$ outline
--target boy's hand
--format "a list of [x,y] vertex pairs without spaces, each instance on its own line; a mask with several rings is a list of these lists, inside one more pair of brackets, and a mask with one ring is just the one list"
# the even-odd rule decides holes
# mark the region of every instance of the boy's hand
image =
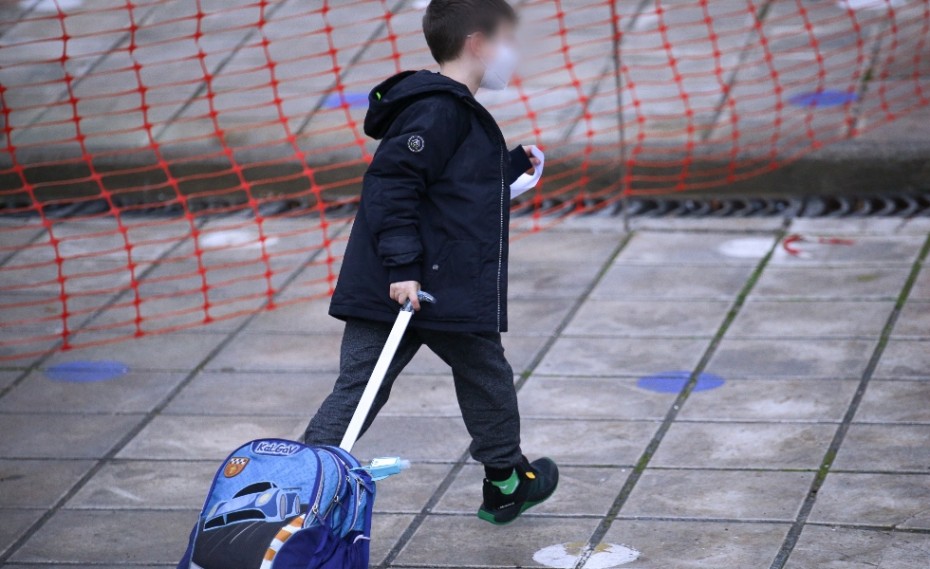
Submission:
[[525,153],[534,167],[525,172],[526,174],[531,175],[535,172],[535,168],[539,166],[540,160],[532,154],[532,150],[536,145],[524,146]]
[[415,311],[420,310],[420,305],[417,293],[420,291],[420,283],[416,281],[404,281],[390,284],[390,297],[403,306],[409,298]]

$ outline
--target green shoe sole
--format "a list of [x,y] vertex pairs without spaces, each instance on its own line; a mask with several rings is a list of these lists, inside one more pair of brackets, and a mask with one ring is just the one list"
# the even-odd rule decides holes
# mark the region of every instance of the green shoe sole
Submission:
[[536,501],[528,501],[523,504],[517,514],[505,521],[498,521],[492,513],[480,508],[477,513],[478,518],[498,526],[504,526],[509,524],[518,519],[520,515],[529,509],[539,504],[544,502],[550,498],[557,488],[557,483],[550,493],[541,499]]

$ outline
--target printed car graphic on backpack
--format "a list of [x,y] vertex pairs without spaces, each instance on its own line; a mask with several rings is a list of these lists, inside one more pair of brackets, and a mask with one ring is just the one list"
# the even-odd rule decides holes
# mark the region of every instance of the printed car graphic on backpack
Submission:
[[245,487],[238,491],[231,500],[218,502],[208,514],[204,522],[203,529],[207,531],[236,523],[260,521],[269,522],[282,522],[301,513],[301,509],[299,489],[295,488],[285,489],[279,488],[275,483],[266,481],[255,483]]

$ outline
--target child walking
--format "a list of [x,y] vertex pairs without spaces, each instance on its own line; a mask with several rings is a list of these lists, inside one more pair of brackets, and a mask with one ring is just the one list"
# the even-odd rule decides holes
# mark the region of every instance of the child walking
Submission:
[[[361,201],[330,307],[330,315],[345,320],[339,376],[333,390],[309,424],[303,437],[308,444],[339,445],[401,306],[409,299],[417,312],[402,341],[363,429],[363,434],[387,400],[394,380],[424,344],[451,367],[456,394],[471,441],[470,454],[485,467],[483,500],[477,512],[481,519],[497,524],[509,523],[530,507],[547,499],[558,486],[558,466],[549,458],[528,461],[520,449],[520,421],[512,368],[505,357],[500,335],[507,330],[507,278],[510,184],[536,163],[522,146],[508,152],[502,133],[490,113],[473,97],[479,88],[504,89],[518,62],[514,38],[517,16],[506,0],[432,0],[423,19],[424,36],[441,72],[407,71],[390,78],[372,90],[364,126],[366,134],[381,142],[364,177]],[[416,296],[421,287],[438,298],[436,304],[420,304]]]

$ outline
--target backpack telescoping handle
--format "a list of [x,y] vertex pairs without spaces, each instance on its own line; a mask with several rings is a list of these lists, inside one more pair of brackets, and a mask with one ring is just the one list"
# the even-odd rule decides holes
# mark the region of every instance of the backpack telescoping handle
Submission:
[[[395,355],[403,336],[414,313],[412,302],[408,299],[399,313],[364,391],[339,447],[350,453],[359,436],[390,365]],[[435,297],[424,291],[419,291],[417,296],[420,302],[435,303]]]

